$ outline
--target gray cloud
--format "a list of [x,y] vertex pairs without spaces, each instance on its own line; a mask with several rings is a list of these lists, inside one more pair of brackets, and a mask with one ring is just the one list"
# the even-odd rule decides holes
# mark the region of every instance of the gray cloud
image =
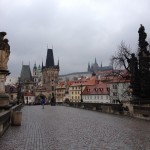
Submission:
[[55,63],[60,59],[60,74],[61,74],[79,71],[86,71],[88,63],[89,62],[93,63],[96,56],[99,65],[102,61],[104,65],[109,65],[109,59],[115,52],[121,41],[123,41],[135,51],[138,43],[138,29],[141,23],[144,25],[148,36],[150,35],[150,22],[148,17],[150,8],[150,4],[149,0],[142,1],[140,0],[110,0],[70,0],[12,0],[0,0],[0,16],[1,20],[0,25],[1,31],[6,31],[10,46],[11,46],[11,53],[9,63],[9,69],[12,73],[12,75],[19,75],[21,70],[22,61],[26,64],[30,63],[32,68],[35,62],[39,65],[43,60],[45,64],[45,60],[47,49],[47,43],[50,49],[53,44],[54,51]]

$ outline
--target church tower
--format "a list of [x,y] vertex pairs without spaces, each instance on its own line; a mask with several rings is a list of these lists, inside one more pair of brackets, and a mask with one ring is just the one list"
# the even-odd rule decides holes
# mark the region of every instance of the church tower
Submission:
[[33,79],[37,86],[38,80],[38,72],[37,67],[35,62],[33,69]]
[[24,100],[25,105],[26,104],[33,103],[35,99],[34,91],[35,85],[35,81],[34,83],[33,77],[31,73],[30,66],[28,65],[22,65],[22,68],[20,76],[20,80],[21,92],[23,94],[21,94]]
[[56,92],[57,91],[55,91],[58,80],[59,72],[59,62],[58,65],[55,65],[54,61],[53,50],[54,49],[47,49],[47,54],[45,66],[43,66],[42,74],[43,76],[42,78],[43,82],[43,86],[46,90],[47,91],[48,91],[51,98],[54,93],[55,96]]

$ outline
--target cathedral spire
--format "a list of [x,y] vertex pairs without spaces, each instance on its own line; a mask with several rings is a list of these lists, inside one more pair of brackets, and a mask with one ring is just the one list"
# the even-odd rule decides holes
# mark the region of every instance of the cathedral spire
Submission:
[[35,69],[37,69],[36,63],[35,61],[34,68]]
[[88,65],[88,70],[86,71],[90,72],[91,69],[90,64],[89,62]]
[[95,56],[95,64],[97,64],[97,61]]

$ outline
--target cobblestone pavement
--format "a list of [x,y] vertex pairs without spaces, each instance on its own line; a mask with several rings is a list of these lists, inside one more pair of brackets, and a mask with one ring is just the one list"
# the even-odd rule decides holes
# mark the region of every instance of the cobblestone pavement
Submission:
[[45,109],[42,109],[42,106],[26,106],[22,109],[23,115],[22,125],[18,127],[10,127],[0,140],[0,150],[150,150],[150,122],[148,121],[130,118],[123,116],[106,114],[98,112],[80,109],[68,107],[60,106],[45,106]]

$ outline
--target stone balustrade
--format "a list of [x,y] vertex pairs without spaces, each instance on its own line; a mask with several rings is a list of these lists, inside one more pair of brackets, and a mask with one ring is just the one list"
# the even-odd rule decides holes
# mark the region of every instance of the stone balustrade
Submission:
[[1,137],[10,125],[11,112],[9,111],[3,111],[5,112],[1,112],[0,115],[0,135]]
[[18,104],[20,105],[13,106],[10,110],[6,111],[4,111],[0,112],[0,137],[1,137],[11,124],[11,120],[13,112],[18,111],[20,111],[22,107],[22,104]]
[[90,110],[94,110],[102,112],[109,113],[119,114],[123,113],[123,109],[122,104],[111,104],[107,103],[109,104],[105,103],[77,103],[72,102],[68,103],[68,105],[73,107],[82,108]]

